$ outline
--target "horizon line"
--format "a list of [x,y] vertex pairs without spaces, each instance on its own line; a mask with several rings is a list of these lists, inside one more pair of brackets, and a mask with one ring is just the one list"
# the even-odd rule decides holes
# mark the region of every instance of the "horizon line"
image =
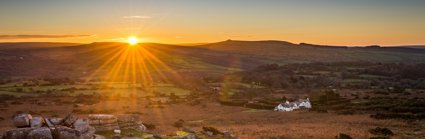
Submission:
[[[414,47],[416,46],[425,47],[425,44],[404,44],[384,45],[375,44],[363,45],[343,45],[323,44],[309,43],[305,42],[295,43],[289,41],[281,40],[239,40],[227,39],[227,40],[211,42],[198,42],[178,43],[172,43],[152,42],[141,42],[138,44],[149,44],[149,43],[153,44],[174,45],[186,46],[193,45],[193,46],[200,45],[211,44],[229,41],[251,42],[264,42],[271,41],[280,42],[284,42],[293,44],[298,45],[315,45],[319,46],[338,47],[368,47],[372,46],[387,47],[395,47],[402,46],[407,47],[411,46]],[[98,41],[87,43],[75,42],[71,42],[51,41],[26,41],[6,42],[1,42],[0,40],[0,44],[13,43],[60,43],[79,44],[83,44],[104,43],[126,43],[128,42],[116,41]]]

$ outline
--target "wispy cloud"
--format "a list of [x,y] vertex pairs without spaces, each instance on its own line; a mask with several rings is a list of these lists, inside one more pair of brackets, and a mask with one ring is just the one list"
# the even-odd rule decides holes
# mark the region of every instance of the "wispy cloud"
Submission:
[[148,19],[153,18],[151,16],[137,15],[133,15],[129,16],[123,16],[123,18],[128,19]]
[[96,36],[94,35],[0,35],[0,39],[28,39],[45,38],[70,38],[83,37],[87,37]]

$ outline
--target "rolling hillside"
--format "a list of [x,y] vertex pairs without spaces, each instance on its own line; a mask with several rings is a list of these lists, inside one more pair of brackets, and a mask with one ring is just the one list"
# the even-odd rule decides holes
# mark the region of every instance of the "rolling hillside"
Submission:
[[[177,72],[198,73],[220,73],[248,69],[261,65],[270,63],[285,64],[289,63],[355,61],[388,62],[399,62],[410,63],[425,62],[425,49],[419,49],[404,47],[358,47],[326,46],[307,44],[297,44],[281,41],[237,41],[230,40],[226,41],[208,44],[190,45],[186,46],[180,45],[170,45],[151,43],[140,44],[144,51],[146,51],[155,58],[145,61],[146,69],[153,70],[172,70]],[[90,75],[97,70],[100,73],[105,73],[111,70],[117,62],[122,51],[129,47],[127,44],[119,43],[104,43],[81,44],[61,43],[6,43],[0,44],[0,76],[5,78],[8,77],[80,77]]]

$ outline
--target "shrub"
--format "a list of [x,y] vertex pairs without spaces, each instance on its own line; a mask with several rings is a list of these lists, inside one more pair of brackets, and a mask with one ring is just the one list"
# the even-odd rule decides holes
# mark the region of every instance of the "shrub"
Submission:
[[408,113],[404,114],[396,113],[376,113],[378,114],[370,115],[371,118],[380,119],[404,119],[408,120],[411,119],[416,120],[420,120],[425,119],[425,113],[415,114]]
[[153,124],[147,123],[143,123],[143,126],[144,124],[146,128],[150,130],[153,130],[157,127]]
[[208,132],[208,131],[213,133],[213,135],[216,135],[223,134],[221,131],[213,127],[209,127],[206,126],[202,127],[203,131]]
[[180,119],[179,120],[173,123],[173,126],[177,128],[179,128],[183,127],[184,123],[184,120]]
[[394,134],[390,129],[386,128],[375,127],[377,128],[369,129],[369,132],[374,135],[387,136],[393,136]]
[[342,133],[340,133],[338,137],[337,135],[337,139],[352,139],[352,137],[346,134]]
[[225,100],[227,101],[223,100],[220,100],[219,103],[223,105],[232,106],[239,106],[243,107],[247,102],[248,101],[240,100],[229,100],[231,101]]

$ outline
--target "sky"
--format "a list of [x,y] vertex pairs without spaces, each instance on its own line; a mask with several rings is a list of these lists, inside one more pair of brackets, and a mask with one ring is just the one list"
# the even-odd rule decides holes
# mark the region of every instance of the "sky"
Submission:
[[74,42],[81,43],[123,41],[129,36],[136,36],[143,42],[172,43],[202,43],[223,41],[228,39],[237,40],[281,40],[296,43],[304,42],[318,44],[355,46],[362,45],[414,45],[425,44],[425,0],[0,0],[0,42]]

